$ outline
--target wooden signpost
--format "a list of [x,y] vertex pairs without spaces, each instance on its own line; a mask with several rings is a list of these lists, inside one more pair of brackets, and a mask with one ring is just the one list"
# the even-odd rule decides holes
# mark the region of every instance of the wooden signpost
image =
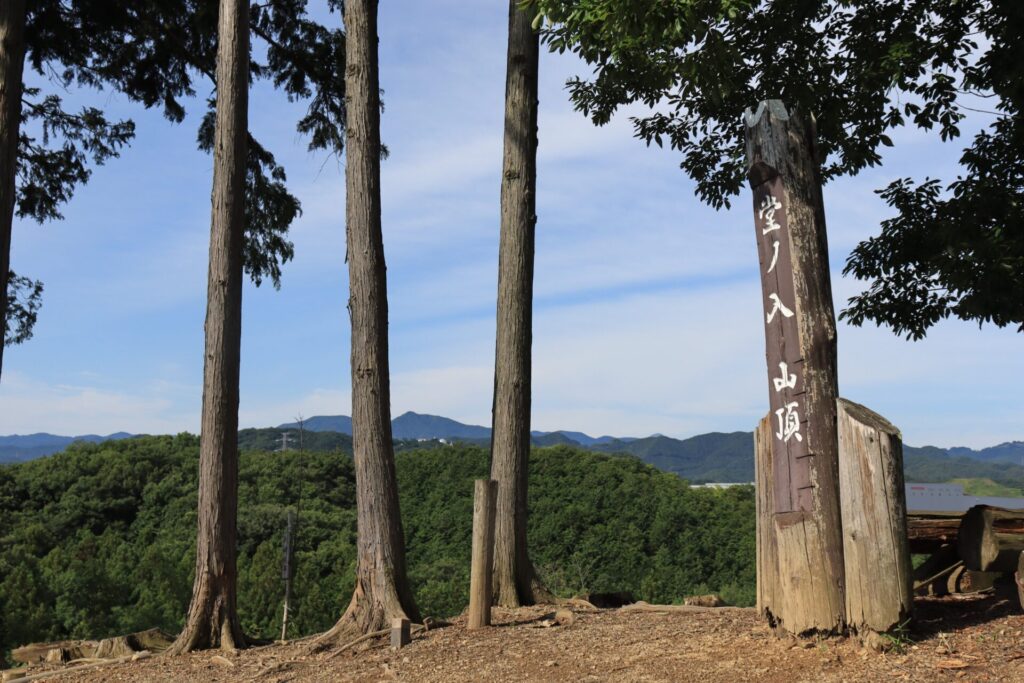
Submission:
[[770,411],[754,432],[757,497],[757,598],[759,611],[782,631],[798,635],[844,633],[848,628],[863,635],[891,630],[906,621],[912,607],[912,584],[902,472],[902,451],[899,431],[882,417],[857,404],[838,398],[836,324],[832,301],[825,222],[813,121],[789,110],[779,101],[770,99],[745,116],[748,177],[753,192],[755,224],[761,274]]
[[829,275],[825,223],[812,121],[787,110],[781,101],[765,101],[745,116],[748,176],[754,199],[755,229],[761,270],[770,412],[757,431],[758,480],[771,487],[771,495],[758,494],[759,550],[769,551],[765,541],[771,539],[771,557],[759,557],[758,565],[766,574],[759,579],[760,609],[779,627],[791,633],[836,633],[845,628],[843,547],[838,482],[836,331]]

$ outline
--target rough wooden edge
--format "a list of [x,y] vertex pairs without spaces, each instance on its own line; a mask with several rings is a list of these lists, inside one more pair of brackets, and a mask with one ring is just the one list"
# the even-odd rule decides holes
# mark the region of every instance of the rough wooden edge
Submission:
[[747,127],[753,127],[757,125],[766,110],[774,117],[781,120],[789,120],[789,113],[785,105],[781,100],[775,99],[760,101],[756,109],[747,108],[744,113],[744,122]]
[[897,427],[881,415],[862,405],[844,398],[840,397],[837,400],[837,414],[840,406],[852,417],[858,421],[877,430],[885,432],[902,440],[901,432]]

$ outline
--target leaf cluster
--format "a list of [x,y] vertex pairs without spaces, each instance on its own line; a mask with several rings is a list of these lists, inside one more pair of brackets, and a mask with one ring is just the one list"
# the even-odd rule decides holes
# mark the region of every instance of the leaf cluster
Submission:
[[[168,120],[178,124],[186,118],[186,103],[204,83],[215,89],[218,0],[140,0],[134,3],[111,0],[36,0],[28,4],[25,38],[26,66],[58,92],[76,88],[113,89],[148,108],[160,107]],[[269,80],[292,101],[308,101],[306,113],[297,121],[297,132],[310,137],[309,147],[339,154],[343,151],[344,108],[344,34],[340,28],[329,29],[309,17],[307,0],[269,0],[251,5],[250,32],[266,46],[261,55],[254,51],[249,70],[254,80]],[[132,120],[110,121],[99,108],[87,107],[76,113],[67,110],[60,95],[35,87],[24,89],[17,166],[17,215],[41,222],[63,218],[59,207],[70,200],[76,187],[89,181],[91,167],[118,155],[135,135]],[[246,219],[245,270],[257,286],[267,279],[279,288],[282,265],[293,257],[295,248],[287,236],[290,225],[301,212],[300,202],[287,188],[285,171],[270,151],[250,135],[246,188]],[[211,149],[214,98],[210,97],[198,131],[199,149]],[[19,339],[29,338],[34,315],[20,319],[29,324]]]
[[[890,132],[905,125],[937,130],[942,141],[958,137],[966,110],[997,116],[960,159],[966,173],[941,191],[939,181],[900,179],[879,193],[899,214],[882,225],[882,235],[861,244],[849,259],[846,272],[870,281],[867,291],[852,300],[843,317],[858,325],[868,318],[917,339],[935,322],[951,315],[979,322],[1024,325],[1024,230],[1020,218],[1021,94],[1024,90],[1024,5],[1014,0],[774,0],[537,0],[528,3],[547,23],[543,36],[552,50],[577,52],[594,70],[589,78],[572,78],[567,85],[575,107],[601,126],[622,107],[642,104],[650,113],[632,116],[635,135],[649,144],[667,145],[682,154],[682,168],[695,180],[699,197],[716,208],[726,207],[742,187],[745,172],[742,113],[761,100],[776,99],[815,116],[823,181],[880,164],[880,149],[893,145]],[[978,99],[991,101],[983,110],[967,103]]]
[[10,271],[6,295],[7,299],[6,317],[4,321],[4,346],[10,346],[21,343],[31,338],[35,324],[42,301],[43,283],[26,277],[18,276],[15,272]]
[[536,9],[550,21],[544,38],[552,50],[576,52],[595,69],[591,79],[573,78],[567,85],[575,107],[603,125],[621,107],[639,102],[652,110],[649,115],[632,117],[636,136],[650,144],[667,145],[683,154],[682,166],[696,182],[699,197],[715,207],[726,206],[742,187],[744,172],[742,114],[759,100],[774,99],[816,115],[825,180],[880,163],[879,147],[892,144],[887,132],[908,122],[927,128],[939,126],[944,136],[955,136],[962,114],[956,106],[957,87],[949,73],[966,67],[975,43],[970,36],[970,2],[952,3],[938,0],[833,0],[829,2],[736,0],[538,0]]

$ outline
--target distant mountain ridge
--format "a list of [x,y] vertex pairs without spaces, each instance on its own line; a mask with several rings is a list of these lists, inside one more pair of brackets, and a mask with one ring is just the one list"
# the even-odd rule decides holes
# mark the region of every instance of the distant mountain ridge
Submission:
[[[751,432],[710,433],[682,439],[656,434],[641,438],[603,436],[594,438],[581,431],[532,431],[532,441],[535,446],[567,445],[605,453],[632,455],[651,465],[695,482],[753,482],[753,441]],[[1013,441],[978,450],[960,447],[945,449],[929,446],[919,448],[904,446],[905,469],[909,481],[945,481],[952,477],[989,477],[998,481],[1024,482],[1024,441]],[[394,440],[409,442],[404,447],[414,446],[416,441],[461,441],[486,445],[490,437],[490,428],[484,426],[467,424],[442,416],[416,413],[409,411],[393,419],[392,426]],[[69,437],[46,434],[0,437],[0,463],[28,460],[62,450],[78,439],[96,442],[133,436],[123,431],[108,436],[88,435]],[[303,429],[307,434],[304,447],[316,450],[338,450],[350,452],[352,424],[350,416],[314,416],[303,420]],[[283,448],[281,432],[298,430],[298,422],[289,422],[274,428],[240,430],[240,447],[258,450]],[[286,445],[292,448],[299,446],[295,438]]]
[[16,435],[0,436],[0,463],[11,462],[18,462],[30,460],[64,450],[69,445],[77,441],[84,441],[93,443],[130,438],[136,435],[123,432],[117,432],[106,436],[91,434],[75,436],[63,436],[46,433],[37,433],[25,435]]

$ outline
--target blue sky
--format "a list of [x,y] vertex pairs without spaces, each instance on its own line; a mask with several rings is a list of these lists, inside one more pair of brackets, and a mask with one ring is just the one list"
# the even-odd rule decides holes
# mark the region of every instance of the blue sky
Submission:
[[[599,129],[572,110],[563,87],[566,78],[585,70],[573,57],[541,54],[533,428],[633,436],[659,432],[680,438],[709,431],[749,430],[768,409],[758,267],[749,197],[740,197],[731,211],[715,212],[698,201],[674,154],[636,141],[626,115]],[[0,393],[0,433],[195,432],[199,424],[212,160],[194,148],[200,102],[177,127],[109,92],[67,95],[136,121],[139,135],[122,157],[98,168],[55,224],[16,223],[12,259],[13,269],[46,282],[45,301],[33,340],[7,350]],[[412,409],[482,425],[490,422],[507,4],[499,1],[381,4],[381,83],[386,93],[382,135],[391,152],[382,170],[384,236],[389,280],[393,415]],[[349,413],[349,355],[341,161],[308,151],[293,126],[302,109],[262,84],[251,93],[250,127],[284,164],[305,212],[291,229],[297,257],[286,266],[281,289],[247,286],[244,297],[240,425],[269,427],[302,415]],[[1024,338],[1015,332],[954,321],[940,324],[921,342],[906,342],[885,329],[839,327],[840,393],[879,411],[900,427],[908,444],[985,446],[1024,437]],[[837,309],[861,286],[838,272],[854,244],[876,232],[888,209],[872,191],[903,175],[952,178],[962,142],[942,146],[934,134],[910,130],[899,132],[883,167],[828,185],[825,198]]]

